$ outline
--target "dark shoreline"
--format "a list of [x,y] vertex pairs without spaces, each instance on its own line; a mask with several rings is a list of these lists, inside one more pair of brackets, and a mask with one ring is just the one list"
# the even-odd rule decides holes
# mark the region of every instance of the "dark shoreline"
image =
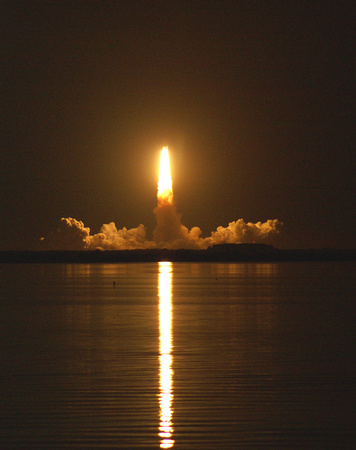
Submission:
[[100,250],[88,251],[84,250],[78,251],[0,251],[0,263],[104,263],[127,262],[156,262],[161,261],[184,262],[249,262],[310,261],[356,261],[356,249],[278,249],[270,245],[262,244],[223,244],[214,246],[204,250],[190,250],[184,249],[172,250],[168,249],[124,250],[110,250],[104,251]]

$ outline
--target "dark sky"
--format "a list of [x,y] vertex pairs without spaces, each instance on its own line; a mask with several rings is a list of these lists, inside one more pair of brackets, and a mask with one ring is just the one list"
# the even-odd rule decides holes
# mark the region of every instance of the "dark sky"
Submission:
[[355,10],[352,1],[146,1],[6,1],[1,5],[2,59],[1,79],[2,111],[1,146],[0,249],[33,248],[40,237],[55,229],[61,217],[75,217],[97,233],[102,224],[114,221],[118,228],[145,225],[150,237],[155,224],[153,210],[156,200],[159,153],[164,143],[169,146],[175,199],[184,224],[189,228],[199,226],[206,237],[219,226],[241,218],[253,222],[279,219],[285,224],[276,246],[285,247],[355,247],[355,169],[352,107],[354,103],[353,33]]

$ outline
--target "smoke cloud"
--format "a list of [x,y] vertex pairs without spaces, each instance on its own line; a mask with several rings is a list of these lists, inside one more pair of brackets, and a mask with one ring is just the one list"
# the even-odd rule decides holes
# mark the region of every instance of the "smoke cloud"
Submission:
[[242,218],[236,221],[229,223],[228,227],[224,228],[223,226],[218,227],[216,231],[211,233],[211,237],[204,240],[210,245],[230,243],[234,244],[241,243],[249,243],[262,242],[268,238],[279,233],[282,226],[282,224],[278,219],[268,220],[264,223],[258,222],[254,224],[250,222],[246,223]]
[[181,223],[181,215],[177,212],[174,204],[164,203],[159,204],[154,210],[157,224],[151,240],[147,239],[146,227],[141,224],[137,227],[129,229],[125,227],[118,230],[115,223],[104,224],[98,233],[91,236],[89,227],[85,227],[83,222],[69,217],[60,220],[57,230],[51,232],[45,237],[41,238],[41,247],[48,250],[120,250],[162,248],[177,249],[181,248],[188,249],[205,249],[212,245],[228,243],[255,243],[264,242],[273,236],[279,234],[283,224],[277,219],[254,223],[246,222],[242,219],[232,222],[226,227],[219,226],[208,238],[201,238],[202,232],[199,227],[194,227],[190,230]]
[[120,230],[117,229],[115,223],[104,224],[101,228],[99,233],[92,235],[90,233],[90,228],[84,226],[84,222],[68,217],[60,220],[57,230],[50,233],[45,237],[41,238],[43,248],[50,250],[117,250],[142,249],[155,247],[154,243],[147,240],[145,227],[141,224],[136,228],[128,229],[124,227]]
[[177,211],[173,200],[166,201],[162,198],[158,198],[158,204],[154,211],[157,225],[153,233],[153,240],[157,246],[157,247],[162,248],[176,249],[181,248],[193,249],[206,248],[204,244],[204,239],[200,238],[201,231],[198,227],[194,227],[190,230],[181,223],[181,216]]
[[67,217],[69,218],[62,218],[59,223],[57,230],[50,232],[46,237],[42,237],[41,240],[42,245],[45,249],[54,250],[81,250],[88,249],[90,244],[90,228],[84,226],[84,223],[73,218]]

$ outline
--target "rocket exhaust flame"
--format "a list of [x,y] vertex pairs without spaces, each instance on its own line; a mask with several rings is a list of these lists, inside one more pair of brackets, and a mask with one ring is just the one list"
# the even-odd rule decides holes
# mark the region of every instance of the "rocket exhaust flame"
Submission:
[[172,181],[170,171],[168,148],[164,146],[161,152],[160,165],[159,175],[158,186],[157,198],[159,203],[164,204],[168,203],[169,204],[173,204],[173,198]]
[[184,240],[184,234],[179,214],[177,213],[173,197],[172,181],[170,173],[170,169],[168,151],[168,147],[163,147],[161,154],[160,166],[157,197],[158,204],[153,213],[156,215],[156,226],[153,233],[153,241],[160,247],[172,248],[173,243]]

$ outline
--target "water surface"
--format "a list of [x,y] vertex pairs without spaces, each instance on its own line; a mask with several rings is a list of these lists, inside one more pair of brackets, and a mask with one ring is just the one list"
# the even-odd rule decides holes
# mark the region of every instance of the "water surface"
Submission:
[[353,397],[355,393],[354,346],[352,338],[355,317],[353,311],[355,292],[354,263],[227,263],[64,264],[0,265],[1,373],[0,448],[220,448],[352,448],[355,442]]

